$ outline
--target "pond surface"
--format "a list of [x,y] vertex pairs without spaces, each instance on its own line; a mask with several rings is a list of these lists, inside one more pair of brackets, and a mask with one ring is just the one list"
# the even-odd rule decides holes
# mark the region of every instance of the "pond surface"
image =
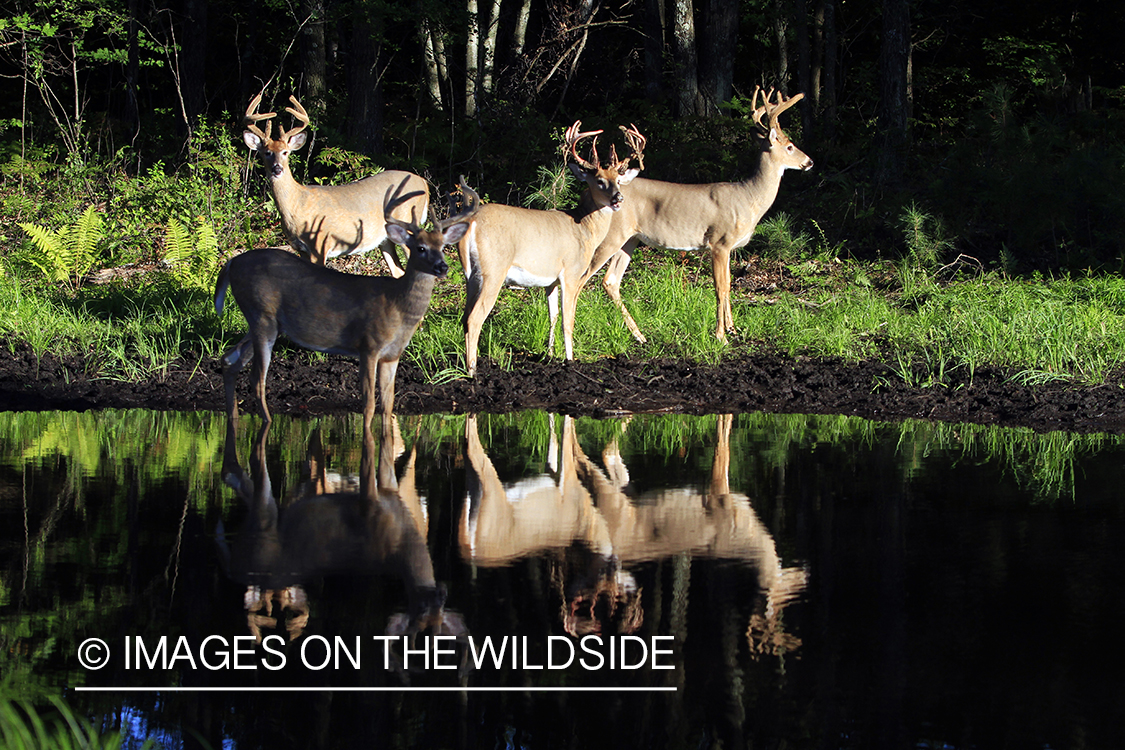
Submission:
[[1121,438],[928,423],[883,424],[843,417],[751,414],[705,417],[651,416],[602,421],[543,414],[404,417],[364,441],[359,418],[277,419],[266,434],[253,417],[234,428],[216,413],[105,412],[0,414],[0,695],[45,707],[53,694],[105,726],[170,747],[342,747],[380,745],[435,747],[758,747],[1109,748],[1125,746],[1125,675],[1119,642],[1125,614],[1125,440]]

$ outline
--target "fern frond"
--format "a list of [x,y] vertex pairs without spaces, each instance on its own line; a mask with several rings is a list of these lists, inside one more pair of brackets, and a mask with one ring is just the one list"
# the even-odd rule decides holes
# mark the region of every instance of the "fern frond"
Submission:
[[103,221],[94,204],[90,204],[73,227],[71,255],[69,266],[70,273],[79,278],[86,273],[96,264],[98,257],[98,246],[104,238]]
[[204,219],[200,219],[200,223],[195,234],[195,239],[196,257],[206,264],[213,264],[215,258],[218,252],[218,238],[211,223]]
[[36,252],[26,254],[26,260],[38,269],[49,279],[56,282],[66,281],[68,277],[67,268],[62,264],[61,259],[64,254],[63,230],[53,231],[39,225],[29,222],[17,224],[29,235]]
[[165,236],[164,260],[173,265],[189,261],[192,256],[193,243],[189,231],[180,221],[173,217],[169,219]]

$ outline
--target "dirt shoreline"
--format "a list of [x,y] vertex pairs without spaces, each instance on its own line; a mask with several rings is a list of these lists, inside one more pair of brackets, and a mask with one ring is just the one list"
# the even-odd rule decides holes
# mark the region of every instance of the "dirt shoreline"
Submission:
[[[416,368],[404,363],[399,370],[395,409],[400,414],[493,412],[539,409],[578,416],[608,417],[631,412],[664,412],[689,414],[767,412],[853,415],[880,421],[921,419],[1033,428],[1037,431],[1125,434],[1125,390],[1119,377],[1101,386],[1077,386],[1061,383],[1025,387],[1010,381],[1006,374],[985,368],[971,378],[927,388],[908,387],[886,364],[875,361],[851,362],[762,354],[735,359],[715,367],[670,360],[634,360],[623,357],[588,363],[570,363],[552,359],[518,358],[508,370],[482,361],[477,378],[429,385]],[[217,360],[186,360],[161,375],[134,382],[87,378],[88,363],[80,356],[35,355],[25,343],[0,345],[0,411],[78,410],[128,408],[185,411],[222,410],[222,377]],[[360,411],[357,363],[341,357],[310,363],[303,354],[279,354],[273,361],[268,382],[271,411],[309,416]],[[245,374],[238,385],[243,399],[250,392]]]

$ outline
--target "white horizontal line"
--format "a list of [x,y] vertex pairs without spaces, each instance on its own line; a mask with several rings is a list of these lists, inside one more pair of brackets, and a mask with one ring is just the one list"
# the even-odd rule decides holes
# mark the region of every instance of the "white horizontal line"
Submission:
[[466,687],[306,687],[301,686],[283,687],[114,687],[100,687],[78,686],[73,689],[79,692],[285,692],[467,692],[496,692],[500,693],[539,692],[676,692],[679,688],[673,687]]

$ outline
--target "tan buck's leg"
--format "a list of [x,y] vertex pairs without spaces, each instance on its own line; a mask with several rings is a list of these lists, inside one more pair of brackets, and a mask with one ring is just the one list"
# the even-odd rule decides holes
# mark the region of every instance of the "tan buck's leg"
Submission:
[[622,315],[627,327],[636,340],[641,343],[646,343],[647,339],[641,332],[635,321],[623,303],[620,291],[620,286],[624,275],[631,261],[632,254],[638,243],[637,239],[631,239],[620,251],[613,255],[606,265],[606,271],[602,282],[603,287]]

